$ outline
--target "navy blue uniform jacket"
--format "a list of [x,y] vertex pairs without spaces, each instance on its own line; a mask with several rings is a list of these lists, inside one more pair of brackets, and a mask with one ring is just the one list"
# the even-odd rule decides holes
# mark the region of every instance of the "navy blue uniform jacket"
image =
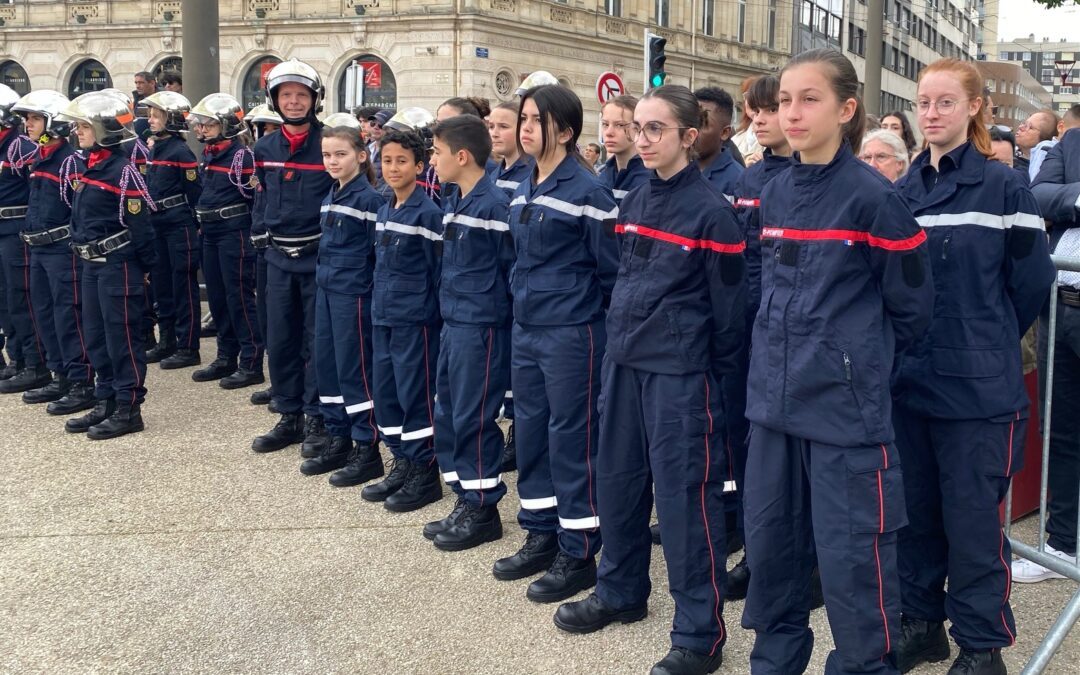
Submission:
[[[67,181],[78,180],[83,170],[84,163],[69,143],[62,141],[52,148],[41,148],[31,167],[29,186],[28,212],[26,222],[26,231],[38,232],[66,225],[71,222],[71,206],[61,196],[62,181]],[[71,254],[69,239],[45,245],[32,247],[35,253]]]
[[751,321],[758,310],[761,300],[761,273],[762,263],[760,234],[761,226],[761,195],[765,185],[783,170],[791,166],[793,162],[792,158],[776,156],[770,150],[765,149],[762,160],[752,165],[740,174],[734,192],[735,200],[734,205],[738,215],[742,233],[746,241],[747,281],[747,312]]
[[733,208],[707,184],[694,162],[667,181],[654,176],[645,184],[631,191],[620,207],[617,232],[623,234],[620,267],[607,316],[607,356],[616,363],[653,373],[687,374],[711,371],[718,376],[733,371],[745,331],[744,243]]
[[394,205],[395,197],[380,206],[376,221],[376,257],[372,306],[373,325],[390,326],[409,326],[435,323],[439,317],[438,286],[441,273],[443,213],[418,185],[400,208]]
[[[19,133],[18,128],[11,128],[4,131],[0,144],[0,207],[21,206],[28,206],[30,164],[37,152],[37,146],[31,139]],[[15,234],[26,229],[26,217],[0,219],[0,236]]]
[[283,237],[301,237],[318,234],[320,230],[320,206],[334,181],[326,172],[322,159],[321,142],[322,124],[312,123],[305,140],[295,153],[291,150],[289,142],[281,130],[265,135],[255,145],[256,174],[261,192],[253,219],[256,231]]
[[508,198],[485,174],[464,199],[459,188],[443,194],[443,248],[442,271],[439,293],[441,316],[449,325],[509,327],[511,319],[508,279],[513,262],[513,247],[510,239],[508,219]]
[[587,324],[602,318],[609,301],[618,271],[618,244],[615,238],[615,227],[618,210],[610,191],[573,156],[567,156],[542,184],[535,186],[532,177],[520,185],[510,206],[510,219],[516,256],[512,285],[514,304],[514,321],[525,326],[570,326]]
[[928,333],[900,357],[894,395],[904,406],[928,416],[950,419],[987,419],[1027,412],[1028,400],[1023,380],[1019,340],[1035,320],[1055,277],[1042,218],[1035,200],[1015,170],[982,155],[968,142],[941,158],[938,171],[929,162],[929,152],[923,152],[896,186],[927,234],[935,291],[933,319]]
[[714,159],[709,166],[703,169],[702,173],[706,180],[730,202],[734,201],[738,180],[745,170],[743,166],[737,162],[729,151],[723,149]]
[[76,183],[72,205],[72,242],[78,244],[92,243],[127,229],[131,233],[132,243],[109,254],[109,260],[137,260],[145,270],[151,268],[156,262],[154,234],[149,220],[153,206],[140,186],[141,174],[134,164],[124,155],[102,150],[91,154],[83,174]]
[[367,296],[371,294],[375,262],[375,224],[377,211],[386,201],[377,193],[363,174],[359,174],[342,188],[335,182],[321,204],[321,232],[316,270],[316,284],[325,290],[356,296]]
[[535,162],[531,156],[522,154],[513,165],[506,167],[502,162],[494,163],[488,162],[487,176],[501,189],[507,194],[508,199],[511,199],[521,183],[528,180],[532,174]]
[[186,196],[188,206],[181,206],[155,212],[153,220],[157,224],[190,224],[194,207],[198,202],[201,191],[201,182],[199,178],[198,166],[195,156],[187,145],[179,136],[170,135],[156,138],[150,150],[146,181],[152,198],[156,201],[182,194]]
[[633,189],[648,182],[652,174],[644,165],[640,157],[636,155],[630,159],[625,168],[620,171],[617,167],[616,158],[612,157],[605,163],[598,175],[600,182],[611,190],[617,205],[621,204],[622,199]]
[[813,441],[844,447],[876,445],[892,441],[890,379],[895,353],[921,337],[930,322],[933,296],[925,234],[892,186],[876,171],[856,158],[846,142],[827,165],[795,163],[766,185],[761,195],[762,303],[754,324],[746,418],[774,430]]

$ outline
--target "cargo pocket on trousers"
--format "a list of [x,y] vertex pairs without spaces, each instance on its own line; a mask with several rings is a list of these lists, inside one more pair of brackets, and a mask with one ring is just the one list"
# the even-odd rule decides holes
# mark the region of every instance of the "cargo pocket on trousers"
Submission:
[[[141,321],[142,312],[140,304],[145,304],[146,300],[141,286],[106,287],[105,291],[108,298],[107,308],[102,308],[107,325],[121,326],[127,326],[133,329],[141,328],[135,323]],[[129,337],[134,338],[134,333]]]
[[877,447],[851,448],[847,450],[846,459],[848,504],[851,533],[856,534],[894,532],[907,524],[902,472],[898,452],[894,446],[884,444]]
[[977,446],[973,449],[972,458],[982,464],[984,475],[999,477],[1012,477],[1023,468],[1024,452],[1028,419],[1020,417],[1019,412],[994,418],[985,423],[984,432],[971,441]]

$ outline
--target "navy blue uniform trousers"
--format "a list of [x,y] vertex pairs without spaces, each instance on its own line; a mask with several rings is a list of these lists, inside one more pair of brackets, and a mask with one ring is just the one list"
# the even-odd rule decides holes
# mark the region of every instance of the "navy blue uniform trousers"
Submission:
[[[727,452],[727,465],[722,469],[725,476],[724,491],[724,510],[727,517],[735,522],[736,528],[733,534],[744,535],[742,496],[741,490],[744,482],[747,448],[750,424],[746,417],[747,391],[749,372],[749,358],[750,342],[748,338],[743,344],[737,357],[737,370],[724,376],[720,384],[723,396],[725,448]],[[751,336],[753,327],[753,317],[749,317],[745,335]]]
[[601,545],[595,481],[598,440],[597,400],[600,392],[600,369],[606,345],[606,328],[602,319],[591,324],[561,327],[525,327],[515,323],[513,329],[512,376],[515,388],[515,430],[519,469],[518,487],[521,504],[518,523],[528,531],[558,532],[560,548],[571,557],[583,559],[595,556]]
[[157,308],[158,324],[160,328],[174,328],[178,347],[184,349],[198,350],[201,327],[200,294],[197,275],[200,262],[200,250],[199,237],[194,220],[188,222],[167,221],[160,224],[156,218],[154,222],[157,264],[151,275]]
[[[1080,481],[1080,417],[1074,412],[1080,409],[1080,309],[1059,303],[1056,327],[1049,455],[1047,521],[1048,544],[1058,550],[1074,556],[1077,551],[1077,538],[1076,527],[1080,497],[1077,486]],[[1045,379],[1048,361],[1049,317],[1045,313],[1039,324],[1038,370],[1042,400],[1047,400]]]
[[275,406],[283,413],[301,413],[317,416],[321,415],[313,354],[315,327],[315,254],[296,260],[289,259],[276,250],[267,250],[267,341],[268,363]]
[[344,294],[316,287],[314,353],[321,415],[330,434],[372,444],[379,442],[372,390],[372,343],[371,296]]
[[676,606],[671,638],[672,645],[711,655],[723,647],[727,635],[722,615],[726,581],[726,538],[722,496],[727,459],[723,443],[721,389],[712,374],[667,375],[647,372],[609,362],[604,363],[600,413],[599,451],[597,457],[597,496],[604,550],[600,560],[596,593],[608,606],[623,609],[645,605],[650,592],[649,566],[652,546],[649,527],[654,491],[670,587]]
[[373,382],[375,406],[379,432],[394,456],[421,465],[429,465],[434,462],[435,386],[439,348],[439,331],[437,326],[420,325],[416,326],[374,326],[373,331]]
[[808,625],[811,601],[811,576],[816,554],[835,649],[827,656],[825,673],[898,673],[891,653],[900,637],[901,594],[897,570],[897,530],[907,523],[899,454],[894,446],[839,447],[795,437],[753,423],[749,442],[744,496],[747,559],[752,573],[741,625],[758,633],[750,658],[752,673],[785,675],[805,672],[813,647],[813,634]]
[[259,329],[255,297],[256,271],[256,254],[249,237],[249,228],[224,231],[203,230],[203,272],[206,283],[208,303],[217,327],[217,358],[237,359],[240,367],[257,372],[262,372],[264,345],[262,335]]
[[43,367],[45,363],[45,350],[34,330],[30,309],[29,282],[30,253],[28,248],[17,234],[0,236],[0,264],[6,289],[7,322],[4,326],[7,342],[8,355],[12,361],[25,363],[26,367]]
[[95,395],[98,399],[116,398],[117,404],[142,404],[146,393],[145,383],[146,367],[142,327],[146,303],[142,267],[135,261],[108,261],[103,263],[85,262],[82,269],[83,323],[90,360],[97,375]]
[[458,495],[476,507],[493,506],[507,493],[500,476],[503,435],[496,422],[509,382],[509,364],[510,332],[507,328],[472,326],[455,326],[447,324],[443,328],[440,340],[436,379],[435,424],[435,452],[444,479]]
[[903,613],[909,617],[935,622],[951,621],[950,633],[959,646],[975,650],[1012,646],[1017,631],[1009,602],[1011,547],[1002,532],[998,509],[1007,492],[1010,477],[1021,468],[1026,421],[1017,414],[1006,420],[954,420],[929,418],[898,405],[894,406],[893,417],[904,473],[909,525],[899,532],[899,566]]
[[93,383],[93,372],[83,333],[82,320],[82,293],[79,288],[82,262],[72,253],[38,253],[31,246],[30,286],[34,323],[44,344],[49,369],[73,382]]
[[268,342],[267,313],[266,303],[267,265],[265,254],[265,249],[256,249],[256,284],[255,288],[256,304],[256,312],[258,319],[258,323],[260,334]]

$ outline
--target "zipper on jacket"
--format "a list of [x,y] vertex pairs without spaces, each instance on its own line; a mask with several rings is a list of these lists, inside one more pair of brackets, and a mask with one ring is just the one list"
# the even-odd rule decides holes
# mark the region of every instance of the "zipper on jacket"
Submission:
[[843,358],[845,374],[846,379],[850,384],[852,381],[852,363],[849,356],[847,352],[842,351],[841,353]]
[[947,260],[948,251],[951,240],[951,234],[947,234],[943,241],[942,248],[942,255],[941,253],[942,260]]

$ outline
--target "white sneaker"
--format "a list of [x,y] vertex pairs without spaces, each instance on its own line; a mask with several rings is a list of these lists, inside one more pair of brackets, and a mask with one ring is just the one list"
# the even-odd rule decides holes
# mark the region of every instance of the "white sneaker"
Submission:
[[[1064,576],[1041,565],[1025,559],[1019,558],[1012,561],[1011,569],[1013,581],[1020,583],[1035,583],[1050,579],[1064,579]],[[1045,549],[1047,553],[1071,564],[1076,564],[1077,559],[1075,555],[1071,556],[1055,549],[1048,544]]]

